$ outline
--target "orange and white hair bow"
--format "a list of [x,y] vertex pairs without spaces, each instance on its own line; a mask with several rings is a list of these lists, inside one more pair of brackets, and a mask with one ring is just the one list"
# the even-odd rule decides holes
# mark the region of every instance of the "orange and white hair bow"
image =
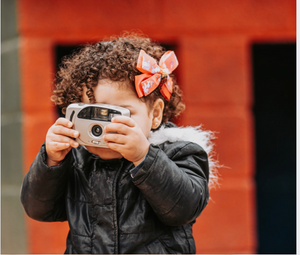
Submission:
[[160,91],[164,98],[169,101],[173,90],[173,83],[172,78],[168,76],[175,70],[178,65],[178,61],[174,52],[172,51],[167,51],[161,58],[158,65],[154,58],[145,53],[145,51],[141,50],[138,57],[137,66],[136,66],[139,71],[143,73],[139,75],[135,76],[135,87],[139,98],[143,96],[147,96],[152,92],[160,85]]

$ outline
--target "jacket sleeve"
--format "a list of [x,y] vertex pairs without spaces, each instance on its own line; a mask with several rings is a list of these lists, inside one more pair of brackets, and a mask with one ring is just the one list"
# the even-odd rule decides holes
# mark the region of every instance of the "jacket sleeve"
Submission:
[[162,150],[159,146],[150,145],[149,151],[142,168],[138,172],[133,179],[134,184],[140,189],[146,199],[150,204],[156,214],[163,223],[170,226],[178,226],[190,223],[198,217],[207,204],[209,199],[208,180],[209,171],[208,166],[208,158],[206,152],[199,146],[193,143],[177,142],[175,144],[167,143]]
[[64,194],[66,186],[69,166],[72,166],[72,153],[69,153],[60,165],[51,167],[46,164],[46,154],[45,145],[43,144],[39,152],[31,166],[29,171],[24,178],[21,190],[21,202],[28,216],[36,220],[49,222],[56,221],[63,221],[67,220],[66,216]]

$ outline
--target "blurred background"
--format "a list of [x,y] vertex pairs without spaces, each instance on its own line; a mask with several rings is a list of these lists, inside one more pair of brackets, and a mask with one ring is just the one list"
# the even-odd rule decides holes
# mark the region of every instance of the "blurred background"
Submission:
[[180,63],[177,72],[178,80],[184,92],[187,110],[176,122],[180,125],[203,125],[204,129],[216,131],[215,149],[217,158],[224,167],[220,169],[220,187],[211,190],[211,200],[193,228],[198,253],[216,254],[267,253],[296,253],[296,0],[290,0],[143,0],[53,0],[49,1],[29,0],[1,0],[1,253],[64,253],[68,223],[42,223],[31,220],[24,213],[19,197],[22,180],[45,138],[46,132],[58,116],[57,110],[50,101],[55,73],[62,57],[88,42],[96,42],[121,33],[138,29],[167,48],[175,51]]

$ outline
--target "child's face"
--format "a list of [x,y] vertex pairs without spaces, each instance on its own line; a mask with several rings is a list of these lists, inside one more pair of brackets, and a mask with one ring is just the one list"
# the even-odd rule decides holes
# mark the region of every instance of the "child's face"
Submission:
[[[139,126],[147,139],[149,135],[152,125],[153,111],[148,109],[147,105],[138,98],[136,92],[129,88],[126,82],[117,82],[109,80],[101,80],[96,87],[93,88],[95,98],[97,103],[109,104],[123,107],[129,109],[131,113],[131,117]],[[116,158],[117,156],[115,155],[117,152],[107,149],[96,147],[88,147],[87,145],[87,149],[105,159],[103,155],[98,155],[105,150],[105,153],[111,152],[112,157],[109,156],[109,158]],[[90,103],[90,102],[86,94],[86,89],[84,86],[82,102],[86,103]]]

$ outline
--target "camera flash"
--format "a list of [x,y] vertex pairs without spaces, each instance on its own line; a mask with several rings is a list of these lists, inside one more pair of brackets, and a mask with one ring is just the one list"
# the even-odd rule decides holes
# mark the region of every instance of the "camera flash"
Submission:
[[108,109],[104,109],[102,108],[100,112],[101,115],[107,116],[108,114]]

